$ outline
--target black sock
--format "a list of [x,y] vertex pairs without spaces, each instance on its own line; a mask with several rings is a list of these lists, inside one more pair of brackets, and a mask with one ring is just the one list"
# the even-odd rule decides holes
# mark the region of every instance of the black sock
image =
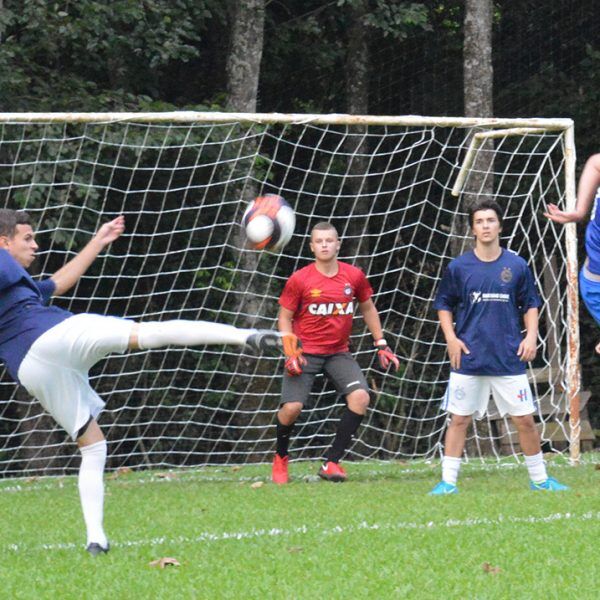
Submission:
[[277,416],[276,423],[276,451],[279,456],[283,458],[288,455],[288,451],[291,433],[294,427],[294,423],[287,425],[282,424]]
[[340,461],[351,442],[354,435],[363,420],[363,416],[353,412],[346,407],[339,422],[335,439],[327,454],[327,460],[336,463]]

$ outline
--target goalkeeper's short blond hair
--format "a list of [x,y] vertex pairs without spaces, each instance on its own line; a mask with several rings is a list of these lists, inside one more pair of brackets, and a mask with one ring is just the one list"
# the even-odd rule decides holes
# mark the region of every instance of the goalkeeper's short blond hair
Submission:
[[314,226],[313,227],[311,231],[311,236],[312,238],[312,234],[316,231],[327,231],[331,230],[335,232],[336,237],[339,238],[339,235],[337,230],[335,226],[331,223],[326,221],[323,221],[318,223]]

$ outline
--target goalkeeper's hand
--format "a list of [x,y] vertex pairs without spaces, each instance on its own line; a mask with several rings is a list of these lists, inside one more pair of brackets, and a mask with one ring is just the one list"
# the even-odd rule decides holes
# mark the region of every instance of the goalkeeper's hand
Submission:
[[387,369],[390,365],[391,362],[394,366],[396,371],[398,370],[400,365],[398,357],[395,355],[388,345],[385,339],[380,339],[375,342],[374,345],[377,350],[377,353],[380,366],[384,369]]
[[307,363],[306,359],[302,356],[303,352],[300,340],[293,334],[283,334],[283,348],[285,356],[286,356],[285,367],[290,376],[297,376],[302,373],[302,369]]
[[297,376],[302,374],[302,369],[307,363],[306,359],[301,354],[295,357],[290,357],[286,359],[285,363],[285,367],[289,375],[293,376]]

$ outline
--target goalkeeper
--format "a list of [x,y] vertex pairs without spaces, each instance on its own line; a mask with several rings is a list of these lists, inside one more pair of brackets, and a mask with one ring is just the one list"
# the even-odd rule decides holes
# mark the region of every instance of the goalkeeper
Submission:
[[[586,228],[585,241],[586,258],[579,275],[580,293],[589,313],[600,326],[600,213],[598,205],[600,198],[600,154],[594,154],[587,160],[579,180],[576,207],[574,211],[561,211],[555,204],[549,204],[545,216],[558,224],[576,223],[582,221],[591,210],[591,218]],[[600,342],[595,347],[595,351],[600,354]]]
[[[123,233],[125,225],[123,215],[104,224],[80,253],[48,279],[35,282],[26,270],[34,261],[38,247],[29,217],[25,212],[0,209],[0,358],[13,378],[24,386],[77,443],[82,456],[78,479],[79,492],[87,534],[87,550],[94,556],[108,551],[109,545],[103,526],[103,477],[108,445],[95,419],[105,404],[89,384],[88,371],[94,364],[111,353],[122,353],[130,349],[146,349],[163,347],[168,345],[191,346],[202,344],[231,344],[261,350],[270,347],[279,347],[281,336],[275,332],[240,329],[227,325],[198,321],[174,321],[138,323],[125,319],[91,314],[76,315],[54,306],[46,306],[51,297],[63,294],[75,285],[101,251]],[[286,340],[286,347],[294,347],[293,340]]]
[[[490,391],[501,415],[509,414],[517,430],[529,475],[531,490],[559,491],[569,489],[547,475],[538,432],[533,416],[535,406],[526,373],[526,364],[535,358],[538,332],[538,309],[541,303],[528,265],[521,257],[500,247],[499,238],[502,227],[501,209],[495,202],[483,201],[470,210],[470,220],[475,242],[474,249],[451,261],[441,281],[434,304],[446,341],[452,370],[442,407],[451,417],[445,437],[444,456],[442,460],[442,479],[429,494],[436,495],[458,493],[457,480],[468,427],[474,414],[479,420],[486,414]],[[523,320],[526,330],[525,338],[521,332]]]
[[369,388],[361,369],[349,351],[349,339],[356,304],[360,309],[365,322],[372,335],[381,366],[386,369],[391,362],[398,369],[399,362],[385,341],[378,312],[372,300],[373,291],[363,272],[356,267],[336,260],[341,245],[336,229],[329,223],[321,222],[312,229],[310,247],[316,259],[313,263],[295,272],[288,280],[279,300],[280,307],[278,324],[281,334],[295,334],[302,344],[302,349],[284,342],[284,351],[287,356],[282,388],[282,402],[276,420],[276,452],[272,467],[272,480],[278,484],[288,483],[288,446],[294,424],[308,399],[316,374],[325,373],[348,403],[339,422],[335,438],[318,473],[321,478],[330,481],[346,481],[346,472],[339,463],[366,413],[369,402]]

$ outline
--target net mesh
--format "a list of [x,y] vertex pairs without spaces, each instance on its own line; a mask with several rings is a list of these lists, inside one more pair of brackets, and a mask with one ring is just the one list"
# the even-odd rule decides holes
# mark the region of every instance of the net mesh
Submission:
[[[26,209],[36,222],[40,252],[32,272],[46,278],[76,254],[103,222],[125,214],[127,231],[101,255],[69,295],[52,301],[67,310],[121,316],[136,320],[201,319],[248,327],[275,328],[279,294],[291,272],[310,263],[309,230],[316,223],[327,219],[337,227],[342,239],[340,259],[361,267],[369,278],[388,341],[402,362],[398,373],[379,370],[369,334],[360,316],[355,317],[351,345],[373,391],[373,403],[348,454],[348,459],[430,457],[440,454],[446,418],[439,410],[450,369],[432,302],[438,282],[449,261],[468,244],[465,215],[470,196],[492,196],[505,210],[502,243],[528,260],[545,303],[541,311],[539,353],[529,372],[538,404],[537,416],[546,450],[563,450],[566,434],[567,288],[564,228],[553,226],[541,215],[547,202],[565,206],[564,131],[551,130],[499,138],[481,146],[458,199],[450,195],[474,132],[486,129],[473,127],[234,122],[149,123],[141,122],[48,123],[5,122],[0,129],[0,206]],[[270,461],[274,450],[274,416],[279,404],[283,363],[278,357],[256,356],[238,347],[212,346],[139,351],[110,357],[92,369],[90,382],[107,404],[99,420],[109,441],[109,467],[166,467]],[[0,470],[4,475],[55,474],[76,470],[78,461],[65,433],[5,373],[0,380]],[[264,192],[281,194],[297,211],[296,234],[279,255],[245,249],[239,223],[247,201]],[[317,378],[309,406],[302,413],[292,438],[293,459],[320,458],[333,439],[343,401],[324,377]],[[468,434],[467,455],[516,456],[518,449],[507,422],[493,411]]]

